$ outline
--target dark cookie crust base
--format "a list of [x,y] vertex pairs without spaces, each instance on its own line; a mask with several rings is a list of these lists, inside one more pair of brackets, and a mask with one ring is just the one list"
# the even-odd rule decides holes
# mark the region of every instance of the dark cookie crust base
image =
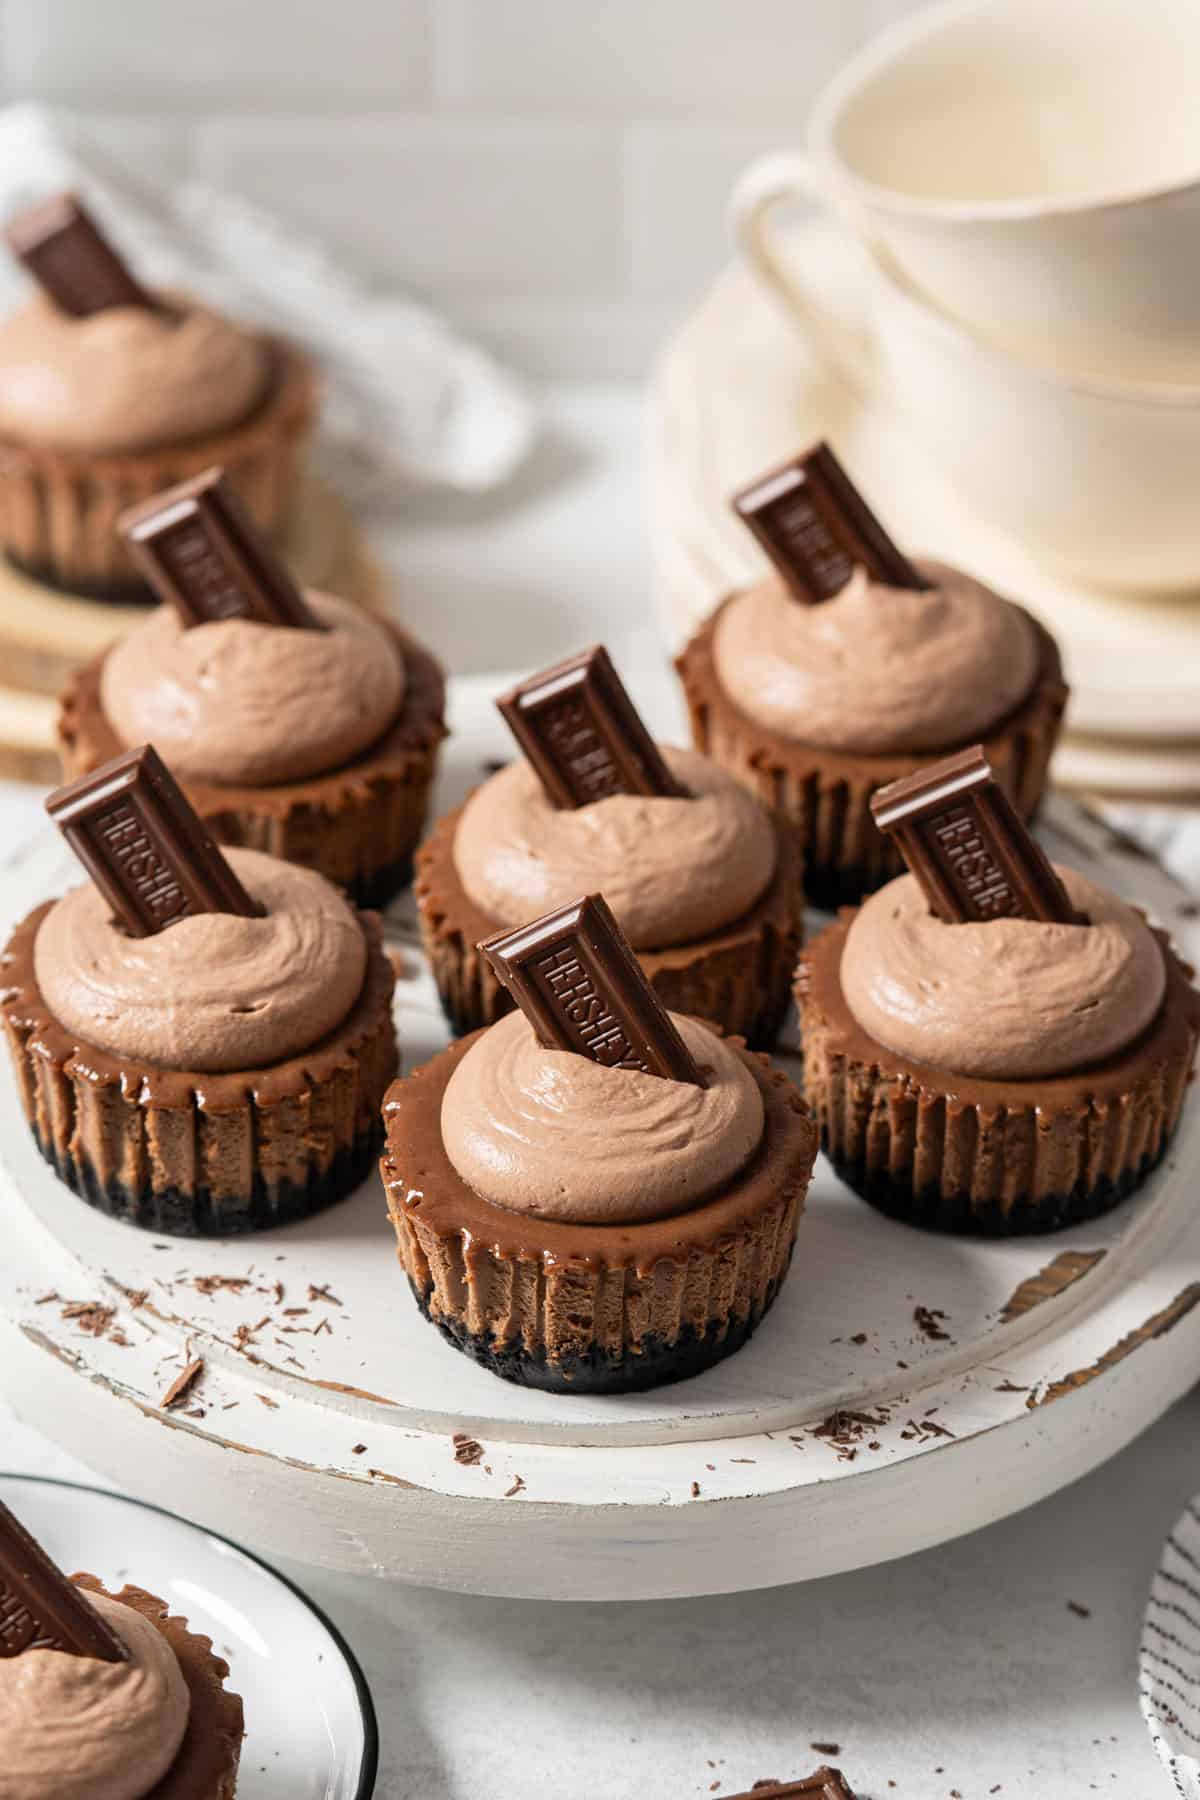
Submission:
[[782,1280],[772,1287],[762,1307],[721,1333],[715,1322],[702,1333],[688,1325],[672,1345],[653,1335],[645,1338],[643,1351],[614,1357],[593,1345],[586,1354],[549,1363],[543,1351],[533,1356],[519,1341],[499,1349],[490,1336],[470,1332],[462,1320],[431,1312],[428,1294],[422,1295],[410,1280],[410,1289],[423,1316],[438,1329],[447,1342],[495,1375],[515,1385],[556,1393],[609,1394],[642,1392],[697,1376],[736,1352],[749,1340],[777,1295]]
[[214,1197],[206,1188],[190,1195],[173,1186],[156,1193],[147,1189],[135,1194],[118,1179],[104,1185],[89,1162],[78,1168],[72,1160],[58,1160],[36,1130],[33,1135],[40,1153],[62,1181],[90,1206],[111,1218],[157,1234],[184,1237],[222,1238],[272,1228],[310,1216],[343,1199],[366,1179],[383,1145],[382,1122],[348,1149],[339,1150],[329,1168],[303,1184],[286,1181],[271,1189],[256,1175],[251,1194],[236,1201]]
[[398,859],[351,882],[346,891],[355,906],[363,910],[381,910],[394,898],[412,883],[414,868],[414,854],[409,852]]
[[1145,1157],[1136,1168],[1124,1172],[1118,1182],[1104,1176],[1091,1188],[1021,1202],[1011,1206],[974,1202],[966,1195],[945,1195],[935,1187],[917,1193],[890,1178],[884,1170],[867,1171],[861,1163],[852,1166],[830,1157],[837,1176],[879,1211],[896,1220],[935,1231],[992,1238],[1051,1233],[1094,1219],[1113,1209],[1145,1180],[1164,1158],[1165,1144],[1156,1155]]

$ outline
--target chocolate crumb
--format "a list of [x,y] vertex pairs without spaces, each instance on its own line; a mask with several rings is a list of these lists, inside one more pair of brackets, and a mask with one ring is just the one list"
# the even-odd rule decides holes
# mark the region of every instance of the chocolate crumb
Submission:
[[940,1321],[946,1320],[948,1315],[943,1311],[918,1305],[914,1307],[914,1323],[927,1341],[950,1341],[950,1334],[942,1328]]
[[336,1295],[332,1293],[328,1284],[319,1285],[310,1283],[308,1287],[308,1293],[307,1297],[310,1302],[323,1301],[331,1305],[338,1306],[342,1305],[341,1301]]
[[359,1443],[352,1447],[352,1454],[357,1455],[364,1454],[367,1448],[366,1443]]
[[61,1296],[55,1289],[34,1300],[34,1304],[39,1307],[60,1300]]
[[210,1296],[219,1291],[225,1290],[240,1292],[250,1285],[250,1277],[234,1277],[222,1275],[202,1275],[192,1277],[192,1283],[198,1292]]
[[859,1346],[865,1345],[868,1341],[868,1333],[863,1331],[853,1335],[849,1341],[853,1344]]
[[278,1410],[280,1404],[275,1400],[264,1393],[258,1392],[257,1396],[264,1405],[272,1410]]
[[163,1410],[169,1410],[189,1392],[203,1371],[205,1364],[203,1358],[194,1358],[171,1383],[160,1400],[160,1405]]
[[1091,1608],[1075,1601],[1069,1599],[1067,1602],[1067,1607],[1075,1616],[1086,1619],[1091,1617]]
[[994,1391],[1002,1393],[1029,1393],[1030,1387],[1016,1384],[1007,1379],[996,1387]]
[[523,1479],[519,1474],[516,1475],[512,1484],[503,1497],[508,1498],[513,1497],[525,1489],[525,1484]]
[[839,1755],[842,1747],[836,1742],[810,1741],[810,1749],[822,1755]]
[[698,1480],[691,1481],[691,1495],[694,1499],[700,1497],[701,1489]]
[[454,1433],[452,1440],[454,1447],[454,1459],[459,1465],[470,1466],[478,1464],[482,1459],[484,1453],[483,1446],[476,1440],[463,1433]]
[[65,1321],[73,1321],[81,1331],[99,1338],[105,1337],[115,1315],[116,1307],[93,1301],[67,1302],[62,1306],[60,1316]]

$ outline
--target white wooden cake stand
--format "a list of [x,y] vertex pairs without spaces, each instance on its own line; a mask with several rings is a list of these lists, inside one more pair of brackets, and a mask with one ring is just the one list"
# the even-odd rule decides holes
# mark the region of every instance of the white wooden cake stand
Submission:
[[[1036,562],[1020,543],[965,507],[882,397],[858,394],[823,365],[799,328],[739,265],[727,270],[676,331],[658,363],[650,404],[651,527],[657,604],[669,641],[678,645],[722,596],[765,570],[762,554],[728,507],[729,496],[762,470],[822,436],[830,438],[885,521],[906,546],[956,562],[1029,606],[1059,638],[1073,691],[1065,736],[1055,763],[1056,780],[1075,789],[1188,800],[1200,799],[1200,595],[1119,594],[1060,578]],[[862,320],[863,300],[857,267],[837,229],[813,222],[793,233],[792,253],[802,266],[818,265],[846,320]]]
[[[63,1188],[37,1157],[8,1079],[1,1081],[0,1384],[17,1412],[128,1489],[256,1546],[328,1567],[473,1591],[519,1596],[632,1598],[726,1591],[820,1575],[899,1555],[973,1529],[1054,1491],[1123,1446],[1190,1385],[1200,1365],[1200,1108],[1194,1100],[1169,1159],[1139,1195],[1102,1220],[1051,1238],[982,1243],[913,1230],[873,1212],[819,1163],[791,1274],[773,1310],[749,1346],[704,1376],[645,1395],[560,1398],[507,1385],[453,1351],[420,1316],[399,1271],[378,1178],[315,1221],[228,1243],[159,1239],[104,1219]],[[1071,802],[1052,805],[1045,836],[1052,851],[1147,906],[1196,952],[1200,933],[1182,891]],[[458,683],[441,804],[453,804],[507,744],[489,704],[500,678]],[[406,899],[388,920],[403,966],[397,1013],[408,1067],[447,1040]],[[4,926],[77,876],[60,842],[47,834],[17,856],[2,880]],[[677,707],[667,679],[636,690],[659,729],[676,730]],[[182,1371],[202,1361],[191,1386],[165,1404]]]

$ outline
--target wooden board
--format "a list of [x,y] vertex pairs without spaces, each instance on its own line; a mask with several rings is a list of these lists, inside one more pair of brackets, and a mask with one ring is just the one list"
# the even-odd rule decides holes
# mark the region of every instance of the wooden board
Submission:
[[[8,1082],[0,1093],[0,1198],[7,1254],[0,1261],[0,1382],[17,1411],[144,1498],[178,1506],[231,1536],[318,1564],[475,1591],[568,1597],[701,1593],[796,1579],[897,1555],[984,1523],[1050,1492],[1121,1446],[1191,1383],[1200,1348],[1200,1220],[1193,1201],[1200,1164],[1200,1112],[1194,1103],[1168,1163],[1136,1198],[1105,1219],[1050,1239],[986,1244],[910,1231],[865,1207],[820,1163],[791,1275],[772,1313],[748,1348],[701,1378],[637,1397],[553,1397],[504,1385],[449,1348],[419,1316],[399,1272],[377,1178],[341,1207],[309,1223],[227,1245],[160,1240],[104,1220],[77,1201],[39,1161]],[[1072,803],[1055,801],[1046,832],[1052,851],[1149,906],[1198,952],[1200,940],[1187,896]],[[439,799],[452,805],[505,744],[488,699],[511,677],[453,684],[454,737]],[[400,902],[387,921],[404,966],[397,1011],[407,1067],[447,1041],[408,902]],[[41,837],[9,866],[0,894],[5,925],[72,877],[58,843]],[[635,682],[638,701],[667,730],[679,714],[671,687]],[[205,1372],[177,1407],[162,1405],[172,1380],[197,1357]],[[114,1311],[76,1315],[72,1301]]]
[[[109,646],[147,616],[145,607],[111,604],[46,588],[0,559],[0,775],[45,784],[59,779],[55,733],[57,696],[74,669]],[[334,591],[373,609],[386,608],[386,581],[340,500],[311,479],[304,485],[291,512],[283,545],[288,560],[304,584]]]

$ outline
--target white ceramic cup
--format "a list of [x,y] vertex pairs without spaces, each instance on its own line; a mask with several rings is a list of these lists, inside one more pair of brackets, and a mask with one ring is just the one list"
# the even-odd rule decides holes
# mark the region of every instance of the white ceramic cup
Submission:
[[776,154],[751,167],[735,192],[732,217],[742,250],[766,281],[802,312],[807,296],[779,253],[778,213],[797,200],[822,202],[901,271],[919,294],[996,344],[1065,371],[1133,381],[1200,383],[1200,10],[1197,0],[952,0],[898,24],[855,57],[819,98],[811,118],[807,151]]
[[927,457],[978,516],[1012,534],[1037,560],[1078,581],[1121,589],[1179,592],[1200,587],[1200,388],[1120,384],[1061,375],[982,342],[922,300],[897,272],[874,260],[867,263],[868,337],[826,334],[842,365],[863,393],[898,410]]

